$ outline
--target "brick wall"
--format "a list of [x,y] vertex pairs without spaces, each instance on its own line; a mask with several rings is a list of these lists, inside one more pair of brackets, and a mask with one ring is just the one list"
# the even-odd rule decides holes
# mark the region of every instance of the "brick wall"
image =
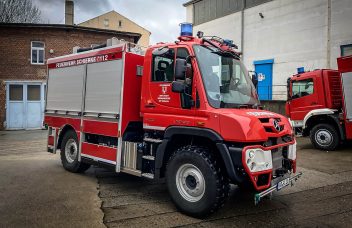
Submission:
[[[105,43],[108,38],[115,37],[128,41],[133,42],[133,37],[126,35],[118,35],[101,32],[87,31],[74,29],[60,28],[22,27],[0,27],[0,109],[0,130],[4,128],[3,124],[6,118],[5,117],[6,112],[5,107],[5,80],[46,80],[46,65],[31,65],[31,41],[41,41],[45,43],[45,59],[56,57],[72,53],[73,46],[88,47],[92,44],[100,44]],[[53,55],[49,53],[50,49],[54,50]]]

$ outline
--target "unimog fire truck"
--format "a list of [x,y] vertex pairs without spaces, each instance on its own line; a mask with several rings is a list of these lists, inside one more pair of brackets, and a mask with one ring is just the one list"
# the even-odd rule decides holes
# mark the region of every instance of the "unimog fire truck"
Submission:
[[191,216],[202,217],[215,211],[222,206],[228,195],[230,183],[246,187],[250,185],[258,192],[255,196],[256,203],[264,196],[289,185],[301,175],[296,173],[296,143],[290,123],[286,117],[267,111],[261,110],[257,94],[245,68],[232,42],[216,37],[195,37],[184,31],[175,43],[159,43],[148,48],[144,54],[131,44],[113,39],[109,40],[105,47],[89,50],[80,48],[76,49],[77,53],[48,60],[47,99],[45,113],[45,123],[48,127],[48,151],[54,153],[60,149],[63,168],[71,172],[83,172],[93,165],[109,168],[115,171],[155,180],[164,179],[172,199],[179,210]]
[[338,70],[329,70],[327,69],[301,73],[293,76],[288,80],[288,100],[286,103],[286,112],[289,117],[296,132],[304,136],[309,136],[312,143],[316,148],[323,150],[333,150],[343,142],[347,140],[352,140],[352,56],[338,58]]

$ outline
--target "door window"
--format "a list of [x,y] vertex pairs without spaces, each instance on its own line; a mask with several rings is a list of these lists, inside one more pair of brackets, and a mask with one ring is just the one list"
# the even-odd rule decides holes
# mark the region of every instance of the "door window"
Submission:
[[153,57],[153,68],[152,81],[157,82],[172,82],[174,79],[174,70],[175,50],[171,48],[168,52],[163,55]]
[[292,99],[295,99],[313,94],[314,92],[314,86],[313,79],[305,79],[307,80],[293,81],[292,86]]
[[12,101],[23,101],[23,85],[10,85],[9,88],[9,100]]
[[27,90],[27,100],[30,101],[40,101],[41,99],[41,86],[39,85],[28,85]]

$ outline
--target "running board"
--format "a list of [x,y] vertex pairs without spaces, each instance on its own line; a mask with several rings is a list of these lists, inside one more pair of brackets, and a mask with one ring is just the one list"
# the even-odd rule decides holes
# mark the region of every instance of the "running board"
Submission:
[[[255,194],[254,199],[255,205],[256,205],[260,202],[262,198],[274,192],[274,191],[278,191],[278,184],[275,184],[275,185],[267,189],[266,190],[259,193]],[[289,183],[286,187],[290,185],[293,186],[294,182],[295,182],[302,176],[302,172],[301,172],[296,175],[292,177],[289,178]]]

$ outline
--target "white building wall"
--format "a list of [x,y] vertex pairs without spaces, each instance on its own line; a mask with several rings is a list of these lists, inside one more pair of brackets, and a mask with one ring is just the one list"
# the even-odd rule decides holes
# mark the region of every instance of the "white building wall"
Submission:
[[331,39],[330,43],[331,47],[331,59],[330,57],[331,64],[331,68],[337,69],[337,65],[336,58],[341,55],[340,45],[352,44],[352,0],[331,0]]
[[219,18],[209,22],[198,25],[193,28],[194,34],[195,32],[200,31],[204,32],[204,35],[209,36],[219,36],[226,39],[232,39],[236,45],[238,45],[240,51],[241,49],[240,45],[241,35],[241,13],[234,13],[236,14],[231,14],[227,16]]
[[186,8],[186,22],[193,23],[193,6],[192,4],[188,6]]
[[[270,59],[274,59],[273,72],[273,99],[286,99],[286,87],[276,85],[286,85],[287,78],[296,73],[298,67],[305,67],[305,70],[312,70],[320,68],[337,68],[336,59],[340,54],[340,45],[352,43],[352,0],[275,0],[270,2],[254,7],[245,10],[244,19],[243,61],[250,71],[255,69],[252,61]],[[202,30],[206,35],[215,35],[226,38],[233,39],[236,44],[240,45],[241,41],[241,11],[233,14],[208,22],[195,26],[194,31]],[[192,11],[187,10],[187,18],[193,12],[193,8]],[[331,5],[330,17],[329,21],[329,5]],[[259,13],[263,14],[264,18],[259,17]]]
[[[250,69],[254,69],[253,61],[257,60],[274,59],[273,72],[273,99],[286,99],[286,87],[281,85],[286,85],[287,78],[297,72],[297,67],[305,67],[306,70],[312,70],[318,68],[326,68],[327,58],[327,20],[325,19],[327,15],[327,0],[276,0],[271,2],[247,9],[245,12],[244,27],[244,63]],[[259,17],[259,13],[263,14],[264,18]]]

